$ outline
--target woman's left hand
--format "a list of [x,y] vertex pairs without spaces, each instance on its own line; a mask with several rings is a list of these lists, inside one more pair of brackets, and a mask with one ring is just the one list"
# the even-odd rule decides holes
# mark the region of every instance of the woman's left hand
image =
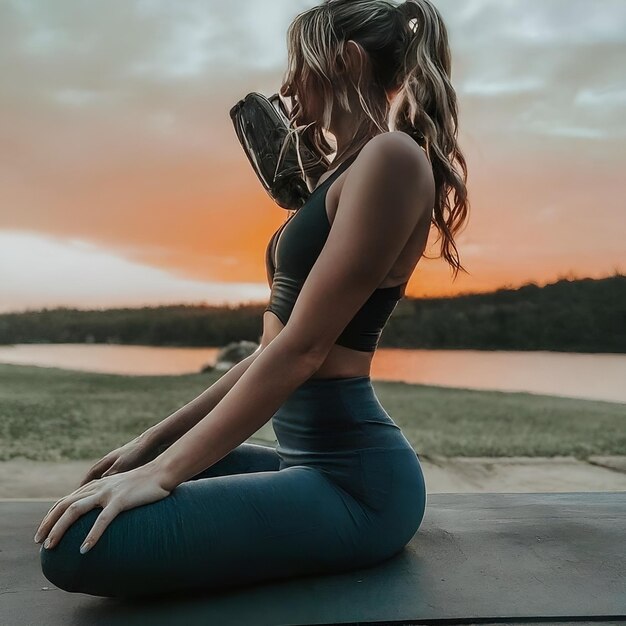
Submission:
[[42,520],[35,534],[34,541],[39,543],[47,537],[44,548],[51,549],[56,546],[67,529],[80,517],[93,508],[100,507],[103,508],[79,549],[83,554],[97,542],[107,527],[120,512],[160,500],[168,496],[171,492],[163,487],[160,473],[154,464],[150,463],[131,470],[92,480],[55,503]]

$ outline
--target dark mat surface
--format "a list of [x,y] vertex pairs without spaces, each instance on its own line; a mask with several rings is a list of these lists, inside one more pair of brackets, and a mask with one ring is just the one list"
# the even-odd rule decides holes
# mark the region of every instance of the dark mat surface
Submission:
[[0,622],[1,626],[69,625],[144,626],[214,624],[221,626],[380,623],[470,623],[477,618],[518,618],[517,624],[540,616],[547,622],[575,623],[606,617],[606,623],[626,617],[626,492],[592,492],[586,493],[476,494],[429,494],[423,526],[401,554],[377,566],[339,575],[303,578],[257,585],[219,594],[197,594],[159,600],[126,601],[65,592],[53,586],[44,578],[39,565],[39,545],[33,542],[34,531],[53,502],[0,501]]

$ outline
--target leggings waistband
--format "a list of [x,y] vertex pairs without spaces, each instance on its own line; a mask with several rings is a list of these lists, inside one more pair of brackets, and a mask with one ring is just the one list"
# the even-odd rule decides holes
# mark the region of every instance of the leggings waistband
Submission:
[[292,392],[281,407],[279,413],[283,415],[289,414],[295,419],[333,414],[341,421],[349,416],[353,420],[367,412],[383,415],[385,411],[379,402],[370,376],[322,378],[309,378]]
[[278,451],[286,455],[287,451],[306,453],[326,453],[332,450],[336,451],[353,452],[361,448],[379,447],[391,449],[409,447],[408,441],[378,399],[370,375],[357,377],[308,379],[292,393],[273,416],[272,423],[279,444]]
[[358,385],[371,384],[372,380],[370,375],[362,375],[364,376],[348,377],[312,377],[308,379],[298,387],[321,386],[344,385],[353,386]]
[[314,391],[320,393],[337,393],[344,390],[348,393],[357,393],[366,391],[373,392],[373,386],[371,376],[365,375],[366,376],[348,377],[316,378],[310,378],[303,382],[294,392],[296,394],[305,395],[310,391]]

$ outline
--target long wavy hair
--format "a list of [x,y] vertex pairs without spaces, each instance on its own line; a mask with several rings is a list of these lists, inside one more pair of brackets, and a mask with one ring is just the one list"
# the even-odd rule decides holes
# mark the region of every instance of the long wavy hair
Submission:
[[[290,127],[298,145],[300,135],[321,155],[329,156],[335,150],[326,137],[335,105],[358,116],[357,130],[350,145],[333,159],[333,163],[339,163],[354,154],[374,135],[392,130],[405,131],[424,149],[433,169],[436,191],[432,221],[438,230],[441,241],[440,255],[452,266],[455,279],[459,270],[467,272],[460,262],[453,236],[464,226],[469,214],[466,161],[457,143],[458,123],[457,97],[451,83],[451,58],[446,27],[439,12],[429,0],[407,0],[401,4],[385,0],[327,0],[297,15],[287,31],[288,63],[281,93],[291,98]],[[299,124],[307,94],[313,91],[320,95],[323,106],[322,118],[306,124]],[[360,57],[357,77],[350,69],[346,49],[349,39],[357,43]],[[350,110],[350,94],[357,94],[358,109]]]

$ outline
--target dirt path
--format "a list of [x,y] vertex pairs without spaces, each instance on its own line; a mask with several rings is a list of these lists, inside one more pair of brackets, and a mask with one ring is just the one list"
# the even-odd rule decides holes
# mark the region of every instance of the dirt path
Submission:
[[[587,463],[571,457],[509,457],[505,458],[421,457],[422,464],[429,493],[498,492],[557,492],[594,491],[626,491],[626,457],[591,457]],[[19,458],[0,463],[0,498],[19,499],[24,498],[47,499],[57,499],[74,491],[87,470],[96,461],[41,462]]]

